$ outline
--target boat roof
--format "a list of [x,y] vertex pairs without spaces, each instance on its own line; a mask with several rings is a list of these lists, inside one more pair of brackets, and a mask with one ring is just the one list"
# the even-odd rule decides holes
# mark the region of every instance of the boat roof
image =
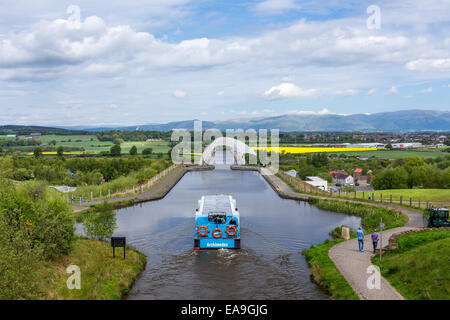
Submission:
[[223,212],[228,214],[232,213],[232,210],[231,197],[227,195],[210,195],[202,197],[204,202],[203,203],[202,212],[203,214],[207,214],[211,212]]

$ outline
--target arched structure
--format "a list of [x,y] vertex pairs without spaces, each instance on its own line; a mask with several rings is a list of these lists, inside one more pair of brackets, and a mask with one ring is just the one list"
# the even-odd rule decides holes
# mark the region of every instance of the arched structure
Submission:
[[245,154],[250,154],[256,156],[256,152],[244,143],[236,139],[231,138],[227,137],[221,137],[214,140],[205,150],[202,155],[202,164],[210,164],[211,159],[215,152],[216,148],[225,146],[230,148],[235,160],[235,163],[239,165],[245,165]]

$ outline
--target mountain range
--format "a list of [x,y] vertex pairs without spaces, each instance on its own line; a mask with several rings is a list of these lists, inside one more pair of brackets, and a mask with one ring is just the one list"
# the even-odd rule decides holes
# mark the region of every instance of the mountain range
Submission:
[[[290,114],[268,117],[234,119],[230,120],[206,121],[202,121],[202,130],[214,128],[224,131],[227,129],[241,129],[245,130],[250,129],[278,129],[282,132],[407,132],[430,131],[450,131],[450,111],[416,110],[404,110],[402,111],[386,112],[370,114],[353,114],[349,115],[329,114]],[[119,127],[73,126],[69,127],[57,126],[55,131],[63,129],[74,131],[89,131],[93,132],[110,130],[133,131],[137,130],[148,131],[163,131],[167,132],[176,129],[184,129],[193,130],[194,124],[194,120],[185,120],[159,124],[152,123],[140,125]],[[28,126],[28,131],[34,131],[45,127],[32,126]],[[1,130],[12,126],[0,126]]]
[[[405,110],[403,111],[388,112],[369,114],[355,114],[349,115],[327,114],[305,114],[301,115],[289,114],[269,117],[251,118],[245,118],[229,120],[207,121],[202,121],[202,130],[214,128],[221,130],[232,129],[241,129],[245,130],[250,129],[278,129],[282,132],[352,132],[356,131],[365,132],[402,132],[425,131],[450,131],[450,111],[416,110]],[[122,130],[169,131],[176,129],[184,129],[193,130],[194,120],[170,122],[165,124],[146,124],[137,126],[133,126],[109,128],[77,128],[92,131],[98,131],[111,129]]]

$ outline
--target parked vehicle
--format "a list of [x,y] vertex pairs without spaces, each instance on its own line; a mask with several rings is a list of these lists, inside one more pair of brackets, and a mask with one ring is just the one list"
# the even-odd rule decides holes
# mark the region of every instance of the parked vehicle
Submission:
[[442,227],[442,226],[446,227],[450,226],[449,215],[449,209],[447,208],[437,208],[433,207],[431,208],[426,210],[431,214],[429,215],[427,227]]

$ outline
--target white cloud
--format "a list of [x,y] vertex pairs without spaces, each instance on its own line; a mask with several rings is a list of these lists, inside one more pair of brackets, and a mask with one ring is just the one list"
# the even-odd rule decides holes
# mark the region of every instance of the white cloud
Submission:
[[359,92],[356,90],[352,89],[348,89],[346,90],[338,90],[334,92],[334,95],[336,96],[343,97],[347,97],[354,96]]
[[377,88],[373,88],[369,90],[367,94],[371,96],[375,94],[377,90]]
[[271,87],[269,90],[265,91],[264,96],[270,99],[291,98],[307,98],[315,96],[319,91],[316,89],[304,89],[292,83],[285,82],[280,84],[276,86]]
[[179,99],[186,97],[186,95],[187,95],[185,91],[180,90],[176,90],[173,92],[173,96]]
[[411,61],[406,64],[406,69],[413,71],[427,72],[432,71],[442,71],[440,72],[450,71],[450,58],[446,58],[448,59],[420,59]]
[[217,96],[223,96],[225,92],[223,91],[219,91],[218,93],[217,91]]
[[429,87],[420,91],[421,94],[426,94],[431,93],[433,92],[433,88],[431,87]]
[[387,92],[386,94],[389,95],[396,95],[400,92],[399,91],[396,86],[392,86]]
[[304,115],[323,115],[330,114],[334,114],[336,113],[332,113],[327,109],[325,108],[321,110],[316,112],[316,111],[295,110],[290,110],[292,111],[287,112],[287,114]]
[[281,13],[287,10],[292,9],[298,8],[298,6],[295,1],[296,0],[265,0],[260,2],[256,5],[254,9],[259,13],[266,14],[266,15],[277,14]]
[[115,104],[110,104],[110,108],[115,109],[117,109],[119,107]]

